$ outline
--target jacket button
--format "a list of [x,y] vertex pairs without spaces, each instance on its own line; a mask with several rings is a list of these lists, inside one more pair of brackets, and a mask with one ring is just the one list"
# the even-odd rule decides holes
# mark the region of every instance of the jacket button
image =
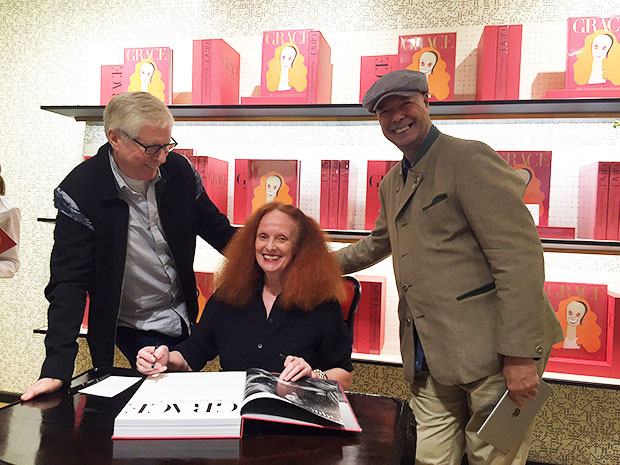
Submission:
[[410,285],[404,284],[402,287],[402,289],[406,292],[408,290],[409,286]]
[[536,350],[537,354],[541,355],[543,352],[543,348],[539,345],[538,345],[535,350]]
[[407,326],[411,326],[412,322],[411,318],[407,318],[406,321]]
[[263,346],[262,343],[259,343],[257,346],[258,349],[262,349]]
[[395,189],[397,193],[400,191],[400,187],[396,187],[396,189]]

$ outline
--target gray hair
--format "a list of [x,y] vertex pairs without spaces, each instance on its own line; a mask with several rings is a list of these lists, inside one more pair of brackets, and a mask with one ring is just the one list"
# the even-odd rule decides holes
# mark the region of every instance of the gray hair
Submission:
[[125,92],[117,95],[110,100],[104,111],[103,117],[104,123],[104,129],[107,137],[109,131],[123,132],[132,137],[136,138],[142,127],[146,125],[151,125],[162,128],[172,128],[174,121],[173,117],[168,108],[160,99],[146,92]]

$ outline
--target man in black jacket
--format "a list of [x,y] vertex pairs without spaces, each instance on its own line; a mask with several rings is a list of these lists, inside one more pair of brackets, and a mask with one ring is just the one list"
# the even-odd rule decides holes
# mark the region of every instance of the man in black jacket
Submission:
[[71,379],[78,346],[76,342],[87,294],[90,301],[87,339],[94,367],[113,365],[115,343],[133,366],[138,351],[142,346],[162,344],[172,346],[186,338],[198,313],[193,264],[197,234],[221,253],[235,230],[207,196],[199,176],[187,159],[173,152],[176,142],[171,136],[173,117],[165,104],[148,93],[136,92],[117,95],[111,100],[104,111],[104,128],[108,141],[95,156],[76,167],[55,190],[55,204],[58,210],[51,261],[51,279],[44,292],[49,301],[47,334],[45,339],[46,355],[39,380],[32,384],[21,397],[25,401],[41,394],[58,390]]

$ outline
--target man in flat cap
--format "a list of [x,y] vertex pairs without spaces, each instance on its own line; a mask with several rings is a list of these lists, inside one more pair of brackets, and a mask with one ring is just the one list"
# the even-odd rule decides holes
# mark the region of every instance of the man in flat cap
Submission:
[[476,432],[506,389],[519,406],[538,395],[539,380],[553,344],[563,339],[562,331],[543,289],[544,281],[543,251],[532,217],[522,201],[526,186],[517,174],[496,152],[482,142],[459,139],[442,134],[430,121],[427,78],[418,71],[400,70],[388,73],[373,85],[364,97],[363,104],[367,110],[376,114],[385,137],[403,151],[404,158],[388,172],[379,187],[380,211],[371,235],[338,252],[344,274],[358,271],[392,255],[399,300],[400,339],[405,380],[413,387],[411,405],[417,421],[417,441],[416,464],[459,465],[465,452],[471,464],[524,464],[527,458],[531,426],[521,445],[506,455],[478,438]]

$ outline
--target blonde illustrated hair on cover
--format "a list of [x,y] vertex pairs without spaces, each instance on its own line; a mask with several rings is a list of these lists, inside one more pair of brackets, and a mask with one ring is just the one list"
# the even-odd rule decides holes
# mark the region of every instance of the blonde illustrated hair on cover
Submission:
[[270,171],[260,178],[259,185],[254,189],[251,203],[253,212],[263,205],[272,201],[281,202],[285,204],[292,205],[293,203],[293,199],[289,194],[290,189],[284,180],[284,177],[279,173],[275,171]]
[[[601,347],[600,335],[602,331],[600,327],[597,323],[597,316],[591,309],[590,305],[586,299],[575,297],[571,297],[560,302],[558,308],[556,315],[562,327],[564,334],[566,338],[568,324],[567,317],[567,306],[573,302],[578,302],[583,305],[585,313],[582,317],[576,328],[577,344],[583,347],[587,352],[592,353],[597,352]],[[552,346],[554,348],[563,348],[564,340]]]
[[536,177],[534,169],[528,165],[518,164],[513,166],[513,167],[526,184],[526,191],[523,200],[526,204],[539,204],[539,216],[543,216],[544,210],[544,204],[545,196],[541,188],[541,181]]
[[298,47],[292,42],[286,42],[275,49],[275,53],[273,58],[268,61],[268,70],[266,73],[267,89],[270,91],[277,91],[281,77],[281,58],[282,52],[286,47],[290,47],[294,49],[296,53],[291,66],[288,70],[288,86],[298,92],[303,92],[307,87],[307,77],[308,70],[304,63],[305,59],[300,52]]
[[130,92],[140,91],[147,92],[155,96],[160,100],[165,101],[165,93],[164,95],[165,84],[162,80],[162,76],[161,71],[159,71],[154,61],[150,59],[144,59],[135,64],[135,72],[129,77],[130,83],[127,90]]
[[263,273],[256,260],[255,244],[257,231],[261,220],[267,213],[277,210],[289,215],[296,225],[296,234],[293,247],[294,255],[285,272],[283,291],[279,297],[279,303],[285,309],[296,307],[308,312],[323,302],[337,300],[344,296],[340,266],[334,255],[330,253],[327,247],[324,234],[317,222],[306,215],[296,207],[278,202],[273,202],[263,206],[250,216],[242,229],[233,236],[224,253],[227,259],[215,282],[216,297],[227,304],[237,307],[247,306],[263,285]]
[[449,74],[446,70],[447,64],[441,57],[440,51],[432,47],[424,47],[416,52],[412,58],[412,63],[405,69],[416,71],[421,71],[420,66],[420,58],[425,53],[430,53],[435,55],[437,60],[431,72],[427,77],[429,88],[429,93],[438,100],[445,100],[449,95],[450,90],[448,84],[451,78]]
[[608,50],[605,58],[602,58],[603,78],[610,81],[615,85],[620,85],[620,46],[615,35],[611,31],[605,30],[598,30],[587,36],[584,42],[584,46],[577,52],[577,59],[573,66],[575,83],[581,85],[588,84],[592,73],[592,67],[594,59],[592,49],[594,40],[598,37],[604,35],[608,36],[611,40],[611,45]]

